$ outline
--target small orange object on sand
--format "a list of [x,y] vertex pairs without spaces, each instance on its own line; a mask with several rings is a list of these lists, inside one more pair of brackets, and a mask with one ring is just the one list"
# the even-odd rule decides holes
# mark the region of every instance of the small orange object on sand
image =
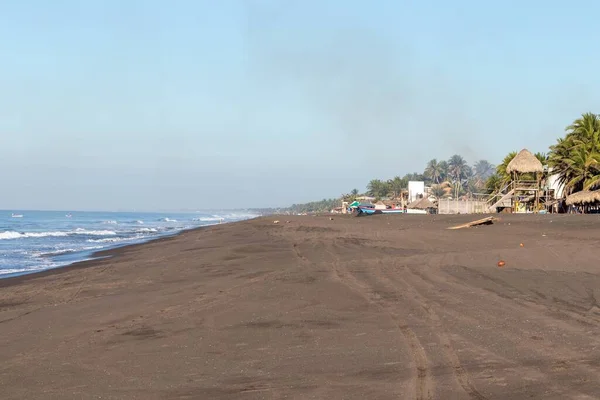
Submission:
[[505,264],[505,262],[501,260],[502,261],[499,261],[497,265],[499,266],[497,267],[503,267]]
[[520,243],[520,247],[524,247],[524,244],[522,243]]

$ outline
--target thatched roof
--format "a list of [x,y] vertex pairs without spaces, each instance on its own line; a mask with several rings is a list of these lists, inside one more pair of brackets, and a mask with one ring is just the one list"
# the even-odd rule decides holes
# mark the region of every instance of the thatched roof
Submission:
[[566,198],[566,205],[578,205],[591,203],[600,202],[600,190],[591,191],[585,190],[583,191],[577,192],[571,195]]
[[541,162],[536,158],[536,156],[526,149],[523,149],[511,160],[507,166],[506,170],[509,174],[513,172],[520,173],[534,173],[543,172],[543,166]]
[[407,206],[407,208],[414,209],[419,209],[423,210],[431,208],[437,208],[436,205],[431,202],[428,198],[424,197],[425,198],[415,200]]

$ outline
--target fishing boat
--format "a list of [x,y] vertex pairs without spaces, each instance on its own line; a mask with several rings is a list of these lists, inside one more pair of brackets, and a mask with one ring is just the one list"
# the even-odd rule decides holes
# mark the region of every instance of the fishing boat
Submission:
[[384,214],[402,214],[407,212],[404,208],[392,208],[378,209],[375,205],[371,204],[362,204],[356,200],[348,206],[348,210],[352,215],[357,216],[363,215]]

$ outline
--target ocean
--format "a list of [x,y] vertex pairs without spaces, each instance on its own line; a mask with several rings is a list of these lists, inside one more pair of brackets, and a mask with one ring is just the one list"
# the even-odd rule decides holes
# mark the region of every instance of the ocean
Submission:
[[0,211],[0,278],[32,273],[67,265],[80,261],[91,259],[94,252],[126,245],[145,242],[157,238],[175,234],[187,229],[248,219],[258,215],[242,211],[178,213],[95,212],[21,211]]

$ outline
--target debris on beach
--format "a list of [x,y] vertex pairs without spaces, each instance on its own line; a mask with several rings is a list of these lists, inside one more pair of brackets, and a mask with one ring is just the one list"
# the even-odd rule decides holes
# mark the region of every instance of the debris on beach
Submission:
[[520,243],[520,247],[524,247],[524,244],[522,243]]
[[504,267],[505,265],[505,261],[501,260],[497,263],[498,267]]
[[481,219],[467,223],[447,228],[448,229],[456,229],[467,228],[475,226],[486,225],[490,225],[499,220],[498,218],[492,217],[487,217],[482,219]]
[[277,220],[273,221],[274,224],[278,224],[279,222],[279,220]]

